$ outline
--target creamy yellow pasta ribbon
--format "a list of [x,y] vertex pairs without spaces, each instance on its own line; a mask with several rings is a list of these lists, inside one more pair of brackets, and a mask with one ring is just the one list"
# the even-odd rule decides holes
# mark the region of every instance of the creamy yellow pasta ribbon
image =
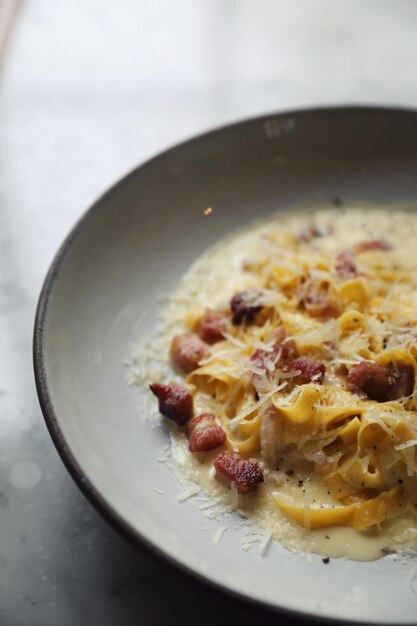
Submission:
[[371,297],[371,293],[368,283],[362,278],[355,278],[345,282],[340,285],[335,285],[333,288],[335,296],[341,302],[344,307],[354,307],[361,311],[365,309]]
[[216,356],[208,363],[201,366],[189,374],[187,378],[187,382],[195,385],[200,390],[206,393],[215,394],[220,402],[224,402],[232,386],[239,382],[240,378],[240,374],[236,362],[231,358],[226,355],[222,354],[217,357]]
[[275,493],[273,497],[278,507],[288,516],[302,526],[313,529],[323,528],[331,526],[349,526],[359,531],[384,521],[392,510],[402,504],[401,491],[395,488],[389,491],[384,492],[374,498],[345,506],[333,505],[314,505],[307,507],[296,504],[289,498]]
[[256,414],[254,418],[246,421],[238,425],[234,431],[226,426],[227,438],[228,447],[238,452],[243,456],[253,455],[255,453],[259,452],[260,444],[260,436],[259,432],[260,422],[260,414]]
[[282,448],[292,443],[298,443],[304,438],[319,433],[322,439],[335,439],[338,435],[352,441],[352,435],[358,422],[353,426],[343,425],[332,432],[332,425],[348,418],[357,416],[363,409],[363,404],[354,401],[350,395],[337,394],[340,399],[348,400],[347,404],[341,403],[335,406],[325,404],[326,400],[326,391],[322,386],[311,383],[302,386],[298,397],[292,406],[285,406],[280,398],[274,397],[272,402],[281,418],[281,442]]

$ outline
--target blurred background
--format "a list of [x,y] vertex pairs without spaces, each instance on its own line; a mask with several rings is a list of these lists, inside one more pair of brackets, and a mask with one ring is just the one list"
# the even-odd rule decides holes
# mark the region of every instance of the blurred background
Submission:
[[257,619],[273,619],[264,610],[244,605],[200,585],[153,557],[131,547],[100,519],[69,478],[46,431],[36,397],[31,364],[31,336],[36,300],[51,258],[71,226],[98,195],[129,170],[161,150],[195,134],[232,121],[274,111],[332,104],[375,104],[417,107],[417,3],[413,0],[240,0],[121,0],[112,3],[105,0],[0,0],[0,439],[0,623],[9,626],[164,624],[172,620],[172,605],[179,608],[182,624],[223,624],[233,619],[247,625]]

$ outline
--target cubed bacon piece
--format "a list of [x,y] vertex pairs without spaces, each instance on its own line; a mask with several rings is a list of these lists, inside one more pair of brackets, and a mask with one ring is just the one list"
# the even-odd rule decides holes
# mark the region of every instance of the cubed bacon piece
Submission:
[[216,422],[215,414],[209,413],[204,413],[187,422],[186,431],[187,435],[189,438],[189,448],[191,452],[203,452],[211,450],[223,445],[226,439],[226,434],[222,427]]
[[358,254],[369,251],[387,251],[391,250],[393,246],[389,242],[382,240],[370,240],[364,241],[359,243],[354,246],[354,253]]
[[209,349],[207,344],[203,341],[195,334],[182,334],[174,337],[171,344],[171,358],[175,365],[183,372],[187,374],[193,371],[199,366],[199,362],[208,356]]
[[[296,346],[293,340],[288,338],[283,328],[280,328],[275,334],[275,340],[269,350],[261,348],[256,349],[249,359],[249,370],[251,374],[251,380],[258,392],[262,392],[266,390],[269,385],[268,381],[269,375],[273,373],[277,367],[281,367],[293,359],[298,355]],[[267,376],[265,379],[265,373]]]
[[214,461],[214,466],[216,470],[216,479],[223,483],[229,487],[234,483],[239,494],[246,494],[255,492],[259,484],[263,482],[263,472],[258,462],[254,459],[244,460],[237,453],[229,451],[223,451]]
[[415,383],[415,375],[414,368],[409,364],[398,364],[394,367],[387,367],[381,366],[375,363],[366,361],[356,366],[352,367],[346,379],[347,385],[350,390],[355,392],[362,391],[371,399],[381,402],[385,402],[408,396],[413,392]]
[[344,250],[337,255],[336,260],[335,268],[338,275],[342,278],[347,279],[351,278],[356,277],[357,273],[357,269],[352,250]]
[[182,426],[192,418],[193,412],[193,399],[191,391],[187,386],[175,383],[166,384],[158,383],[152,383],[149,388],[158,399],[159,405],[159,410],[163,415],[172,420],[179,426]]
[[276,351],[268,351],[258,347],[249,359],[248,368],[251,380],[258,394],[268,391],[270,384],[270,379],[276,367],[280,366],[280,358]]
[[393,370],[395,380],[390,389],[390,399],[394,400],[403,397],[409,396],[413,393],[415,385],[415,372],[413,366],[409,364],[399,364]]
[[293,340],[288,338],[284,329],[280,328],[275,335],[275,339],[270,350],[259,348],[251,355],[249,370],[252,364],[257,369],[261,368],[265,371],[271,371],[281,364],[296,357],[297,355],[297,349]]
[[391,399],[390,394],[391,388],[395,381],[392,371],[388,368],[369,361],[365,361],[352,367],[346,379],[348,389],[356,393],[361,392],[365,393],[370,399],[380,402],[386,402]]
[[321,384],[323,381],[325,373],[325,368],[324,364],[307,357],[300,357],[293,360],[290,365],[292,371],[300,370],[300,377],[303,381],[308,382],[315,382]]
[[337,255],[335,267],[337,273],[341,278],[348,279],[357,276],[357,268],[354,257],[358,254],[369,251],[388,251],[392,249],[392,245],[386,241],[380,240],[369,240],[355,244],[352,249],[348,249],[341,252]]
[[298,352],[294,340],[287,337],[286,331],[282,327],[276,332],[275,337],[274,350],[281,350],[281,358],[285,360],[290,360],[295,358],[298,354]]
[[227,323],[225,315],[220,312],[207,309],[206,310],[200,322],[198,329],[198,333],[201,339],[208,344],[213,344],[224,339],[223,333],[227,330]]
[[230,304],[232,312],[232,321],[234,325],[239,325],[245,322],[249,324],[253,322],[256,316],[261,310],[262,306],[259,302],[262,292],[258,290],[252,289],[236,293],[231,300]]

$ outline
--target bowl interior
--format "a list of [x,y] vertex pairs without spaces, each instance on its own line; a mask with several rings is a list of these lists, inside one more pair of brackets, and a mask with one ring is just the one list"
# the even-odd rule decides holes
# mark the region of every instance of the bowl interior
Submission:
[[[231,519],[227,522],[206,519],[193,498],[181,504],[176,499],[182,487],[162,459],[169,435],[160,420],[147,420],[144,390],[128,387],[125,362],[133,343],[151,331],[160,305],[160,296],[173,288],[192,262],[212,244],[249,221],[296,203],[333,203],[355,201],[415,203],[417,196],[417,114],[382,110],[350,109],[336,111],[316,111],[269,117],[243,123],[203,136],[170,151],[140,167],[101,198],[70,235],[51,269],[41,298],[35,334],[35,364],[39,393],[49,428],[66,463],[89,495],[114,519],[196,573],[228,589],[272,605],[319,616],[373,622],[415,623],[417,597],[408,581],[413,567],[390,558],[368,564],[334,559],[326,566],[318,556],[304,558],[274,544],[265,558],[255,549],[243,553]],[[212,535],[223,524],[231,527],[218,546],[213,544]],[[203,212],[208,206],[213,210],[208,217]]]

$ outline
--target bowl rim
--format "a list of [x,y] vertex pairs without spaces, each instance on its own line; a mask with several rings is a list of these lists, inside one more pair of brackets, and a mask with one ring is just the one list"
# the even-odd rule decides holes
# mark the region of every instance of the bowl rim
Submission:
[[34,321],[32,350],[35,384],[40,405],[47,428],[58,453],[70,475],[87,499],[110,525],[136,547],[142,548],[146,553],[179,569],[187,576],[199,583],[205,585],[227,597],[232,598],[274,613],[280,613],[296,619],[308,619],[317,623],[338,624],[359,624],[372,626],[376,623],[314,615],[304,611],[299,611],[276,605],[254,597],[250,597],[234,589],[227,587],[171,556],[127,522],[101,494],[84,474],[64,436],[49,392],[45,361],[45,344],[49,298],[67,255],[84,227],[100,208],[103,202],[114,194],[139,172],[152,166],[158,160],[190,146],[229,131],[264,122],[292,117],[340,115],[365,114],[378,114],[414,117],[417,124],[417,108],[374,104],[348,104],[298,108],[268,113],[253,117],[244,118],[235,122],[219,126],[173,145],[142,162],[113,184],[93,202],[88,209],[83,212],[59,247],[52,260],[42,285],[38,299]]

